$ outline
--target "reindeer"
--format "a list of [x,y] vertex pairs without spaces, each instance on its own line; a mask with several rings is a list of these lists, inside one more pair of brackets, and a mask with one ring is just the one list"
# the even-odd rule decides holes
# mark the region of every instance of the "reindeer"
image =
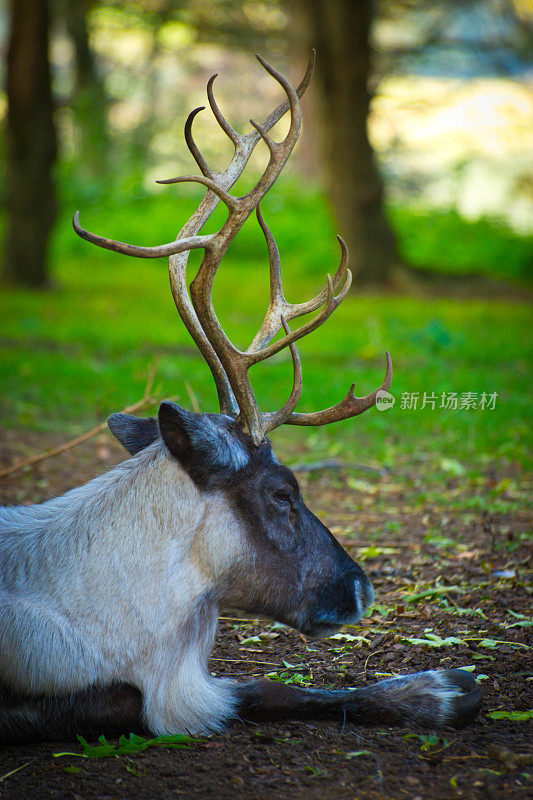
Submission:
[[[266,434],[283,424],[321,426],[360,414],[374,406],[378,392],[389,388],[393,371],[389,354],[382,386],[364,397],[355,397],[353,384],[339,404],[320,412],[295,412],[302,390],[302,371],[295,342],[322,325],[345,298],[351,282],[346,245],[340,237],[341,259],[335,276],[314,299],[294,305],[285,301],[277,245],[260,212],[260,202],[277,178],[299,137],[301,115],[299,99],[309,84],[315,56],[296,92],[280,73],[258,56],[261,66],[282,86],[287,99],[247,135],[236,133],[223,116],[213,96],[214,75],[207,84],[208,101],[218,123],[236,148],[228,168],[218,173],[209,168],[192,136],[192,123],[200,108],[189,114],[184,138],[202,174],[170,179],[160,183],[197,182],[208,190],[175,241],[156,247],[139,247],[106,239],[81,229],[77,212],[72,224],[82,238],[117,252],[144,258],[169,257],[170,283],[177,311],[212,371],[221,413],[193,413],[171,402],[161,403],[156,420],[113,413],[108,426],[132,457],[87,484],[40,505],[0,508],[0,742],[15,742],[144,729],[156,734],[214,732],[236,718],[258,719],[332,717],[368,724],[407,723],[417,726],[463,726],[476,715],[481,695],[471,675],[461,670],[428,671],[398,677],[357,689],[331,691],[298,688],[264,680],[237,682],[211,676],[207,667],[216,634],[219,609],[228,608],[268,616],[312,637],[323,637],[359,620],[375,596],[369,579],[304,503],[294,474],[276,460]],[[266,240],[270,270],[270,302],[263,322],[247,350],[236,349],[224,332],[212,306],[214,276],[229,245],[253,210]],[[279,411],[260,412],[248,376],[249,368],[289,347],[294,375],[291,393]],[[257,184],[242,197],[229,193],[260,140],[267,145],[271,157]],[[215,234],[198,233],[220,200],[228,208],[227,220]],[[205,253],[188,293],[185,277],[188,253],[198,247]],[[289,109],[290,127],[281,143],[270,138],[269,131]],[[316,316],[291,332],[288,322],[319,309]]]

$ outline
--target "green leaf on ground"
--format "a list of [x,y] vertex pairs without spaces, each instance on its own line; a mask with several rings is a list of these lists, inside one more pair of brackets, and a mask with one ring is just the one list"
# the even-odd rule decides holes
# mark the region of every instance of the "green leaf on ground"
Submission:
[[357,750],[359,751],[354,751],[348,752],[345,754],[345,758],[349,760],[363,756],[367,755],[372,756],[374,755],[371,751],[367,750]]
[[467,589],[457,585],[449,586],[441,586],[437,585],[437,586],[425,590],[421,592],[413,593],[407,593],[404,597],[405,602],[410,603],[416,602],[449,593],[457,593],[464,594]]
[[293,673],[286,671],[280,673],[274,672],[268,673],[264,676],[273,681],[282,682],[286,684],[293,684],[301,686],[310,686],[311,680],[309,676],[299,672]]
[[442,458],[440,465],[442,470],[447,473],[455,477],[459,477],[465,474],[465,469],[463,465],[455,459],[447,458]]
[[105,757],[137,754],[151,747],[157,747],[179,749],[185,749],[201,740],[182,734],[166,735],[150,739],[131,733],[128,739],[125,735],[120,736],[118,745],[110,744],[103,735],[98,738],[99,745],[91,745],[80,735],[76,736],[82,747],[82,753],[62,752],[53,754],[53,757],[72,756],[86,758],[105,758]]
[[497,720],[501,719],[505,719],[510,721],[519,722],[527,721],[533,718],[533,709],[526,711],[495,711],[487,713],[486,717]]
[[516,627],[533,627],[533,619],[529,618],[525,615],[520,613],[515,612],[508,608],[508,613],[518,620],[517,622],[513,623],[501,623],[501,627],[508,629]]
[[363,561],[372,558],[379,557],[383,555],[392,555],[397,554],[401,551],[397,548],[371,545],[369,546],[357,548],[357,561]]
[[435,734],[426,734],[410,733],[403,736],[403,742],[413,738],[420,740],[421,744],[420,748],[421,752],[426,752],[430,751],[434,752],[438,748],[439,750],[448,748],[456,741],[455,739],[450,741]]
[[261,638],[258,636],[252,636],[241,640],[240,645],[261,644]]
[[444,639],[435,634],[430,633],[426,633],[424,638],[418,638],[402,637],[401,641],[413,645],[421,645],[434,648],[437,648],[449,646],[456,644],[463,644],[463,640],[459,638],[451,636]]

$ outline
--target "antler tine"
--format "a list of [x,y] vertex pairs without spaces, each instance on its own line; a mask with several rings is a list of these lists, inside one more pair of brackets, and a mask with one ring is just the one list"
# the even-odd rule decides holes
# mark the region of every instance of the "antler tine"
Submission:
[[[300,358],[295,344],[293,342],[289,347],[291,353],[293,364],[293,385],[290,396],[282,407],[276,412],[262,414],[263,429],[266,434],[283,424],[290,416],[296,407],[301,397],[302,389],[302,374]],[[290,334],[290,329],[284,316],[282,314],[281,322],[286,334]]]
[[323,309],[317,316],[291,333],[286,335],[279,340],[269,345],[261,350],[246,354],[250,364],[258,363],[276,354],[293,342],[297,341],[318,328],[324,323],[346,297],[352,282],[352,275],[349,269],[346,272],[346,282],[339,295],[335,297],[333,289],[333,283],[330,275],[327,276],[328,283],[327,292],[327,299]]
[[[214,96],[213,83],[218,76],[218,72],[209,79],[207,86],[208,100],[212,111],[219,125],[236,147],[236,151],[247,150],[247,161],[255,146],[262,137],[257,128],[247,134],[240,134],[234,130],[222,114]],[[260,127],[266,133],[273,127],[290,108],[290,100],[286,99],[266,118]],[[313,74],[316,61],[316,50],[312,49],[305,75],[295,91],[298,98],[302,97],[309,85]],[[266,68],[265,63],[260,56],[256,56],[260,63]]]
[[[286,318],[290,320],[314,311],[318,309],[325,301],[327,297],[327,288],[324,288],[314,297],[307,301],[297,304],[293,304],[287,303]],[[332,281],[335,291],[339,289],[342,282],[346,277],[347,273],[348,255],[348,248],[341,236],[337,235],[337,239],[341,248],[341,257],[339,265]]]
[[263,127],[252,119],[250,119],[250,123],[253,127],[259,134],[268,147],[270,151],[271,155],[275,156],[276,152],[278,151],[281,146],[281,144],[274,141],[269,135]]
[[297,138],[301,124],[301,113],[298,94],[284,75],[277,70],[271,65],[260,55],[256,54],[256,58],[263,67],[281,86],[284,90],[287,96],[287,100],[291,111],[291,121],[289,131],[286,136],[285,141],[295,134]]
[[73,228],[80,237],[100,247],[124,254],[141,258],[153,258],[164,257],[193,249],[208,248],[212,245],[214,234],[202,236],[190,236],[167,244],[151,247],[137,246],[105,238],[90,232],[82,228],[79,223],[79,211],[76,211],[72,219]]
[[[296,94],[298,98],[302,97],[309,85],[312,77],[316,60],[316,50],[313,48],[304,77],[296,89]],[[269,131],[281,118],[289,108],[289,101],[285,100],[266,118],[262,124],[262,129]],[[257,131],[251,131],[246,137],[253,138],[257,141],[259,140],[259,135]]]
[[257,333],[246,352],[248,353],[260,350],[267,345],[280,328],[282,324],[283,313],[287,306],[283,291],[279,251],[274,238],[263,218],[259,203],[256,209],[257,220],[266,239],[270,268],[270,295],[268,308],[263,321]]
[[280,142],[275,142],[267,134],[267,129],[251,120],[249,120],[259,135],[266,143],[270,152],[269,162],[262,176],[254,188],[245,196],[248,202],[254,207],[271,187],[277,178],[290,155],[298,139],[301,126],[301,110],[298,95],[286,78],[260,56],[256,55],[257,60],[264,68],[280,85],[286,93],[290,111],[290,122],[289,129],[284,139]]
[[322,411],[305,413],[293,413],[284,420],[284,424],[311,426],[319,426],[353,417],[366,411],[375,405],[377,396],[380,391],[389,391],[392,379],[392,362],[388,350],[386,356],[387,365],[385,378],[378,388],[364,397],[354,397],[355,384],[352,384],[345,398],[336,405]]
[[[288,303],[284,296],[281,273],[279,252],[274,238],[263,218],[259,204],[256,209],[257,218],[266,240],[269,257],[270,269],[270,297],[268,309],[260,329],[247,349],[247,353],[256,352],[264,349],[282,326],[281,318],[283,314],[286,320],[294,319],[315,311],[324,304],[328,296],[328,287],[324,288],[313,298],[308,301],[297,304]],[[333,279],[333,287],[338,290],[342,280],[346,277],[348,258],[348,249],[343,239],[337,235],[341,248],[341,258],[339,266]]]
[[[205,106],[200,106],[191,111],[187,118],[184,129],[184,135],[188,148],[204,176],[213,179],[214,173],[205,160],[201,152],[195,142],[192,133],[192,124],[194,119],[198,113],[205,109]],[[158,182],[162,183],[165,181],[160,181]]]
[[240,143],[243,138],[243,136],[234,130],[225,118],[220,109],[215,99],[213,91],[213,84],[219,73],[215,73],[209,80],[207,86],[207,93],[209,104],[215,118],[223,131],[234,144],[236,146]]
[[187,182],[193,182],[201,184],[205,186],[217,195],[227,206],[230,210],[234,210],[240,205],[239,200],[241,199],[230,194],[214,180],[205,176],[200,176],[189,175],[185,176],[179,176],[174,178],[157,180],[156,183],[163,184],[173,184]]
[[[83,229],[79,224],[79,210],[73,216],[73,227],[80,237],[103,248],[127,255],[145,258],[167,257],[174,254],[199,248],[210,249],[216,241],[217,234],[187,237],[167,244],[151,247],[136,246],[102,237]],[[167,179],[156,180],[158,184],[170,184],[188,182],[200,183],[208,188],[226,204],[230,211],[235,210],[239,204],[239,199],[231,195],[213,179],[205,176],[194,176],[190,175]]]

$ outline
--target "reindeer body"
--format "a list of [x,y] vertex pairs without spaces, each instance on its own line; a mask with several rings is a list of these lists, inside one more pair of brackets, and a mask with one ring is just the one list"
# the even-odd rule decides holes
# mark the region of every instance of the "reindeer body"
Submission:
[[242,684],[210,676],[207,666],[216,633],[219,608],[228,606],[269,616],[317,637],[358,620],[374,597],[367,577],[303,503],[293,474],[276,460],[267,441],[258,448],[226,416],[196,415],[165,402],[158,413],[161,436],[155,422],[114,415],[109,426],[134,455],[106,474],[40,506],[0,508],[0,741],[23,741],[35,738],[63,738],[78,731],[98,733],[123,726],[146,728],[156,734],[217,730],[233,717],[325,716],[342,713],[364,722],[402,721],[409,719],[426,724],[465,723],[475,712],[480,697],[466,672],[422,673],[348,692],[304,690],[256,681]]
[[[132,458],[86,485],[39,506],[0,509],[0,684],[13,696],[54,697],[125,684],[137,688],[142,698],[142,720],[157,735],[178,730],[197,731],[218,729],[236,710],[238,700],[228,681],[212,679],[207,670],[221,604],[268,614],[316,634],[358,619],[373,596],[369,580],[301,501],[294,476],[276,461],[267,442],[257,449],[249,437],[234,428],[234,421],[220,415],[195,415],[168,402],[160,408],[161,439],[157,425],[150,426],[153,442],[145,446],[147,421],[115,415],[110,426],[134,454]],[[260,483],[271,482],[271,493],[291,492],[292,502],[271,500],[269,508],[254,510],[254,496],[264,498]]]
[[[54,695],[78,691],[93,685],[132,684],[141,690],[145,699],[145,720],[150,729],[162,734],[170,729],[198,730],[216,726],[233,711],[232,697],[207,674],[206,665],[216,632],[217,610],[214,594],[217,578],[241,542],[224,496],[214,492],[206,499],[160,441],[99,478],[41,506],[0,510],[0,617],[1,623],[0,680],[17,694]],[[217,546],[210,564],[205,547],[206,531],[215,532]],[[203,550],[202,563],[196,556]]]

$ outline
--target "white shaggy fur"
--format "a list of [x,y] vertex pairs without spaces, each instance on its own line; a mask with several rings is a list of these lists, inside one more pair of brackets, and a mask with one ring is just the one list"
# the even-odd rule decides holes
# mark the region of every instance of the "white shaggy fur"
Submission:
[[25,508],[0,508],[0,679],[17,691],[52,694],[84,688],[90,684],[130,683],[143,691],[145,723],[156,734],[180,731],[196,732],[220,726],[234,711],[235,703],[229,682],[213,679],[205,668],[216,632],[218,589],[231,565],[243,558],[246,549],[242,529],[222,494],[200,492],[160,440],[88,484],[46,503]]

